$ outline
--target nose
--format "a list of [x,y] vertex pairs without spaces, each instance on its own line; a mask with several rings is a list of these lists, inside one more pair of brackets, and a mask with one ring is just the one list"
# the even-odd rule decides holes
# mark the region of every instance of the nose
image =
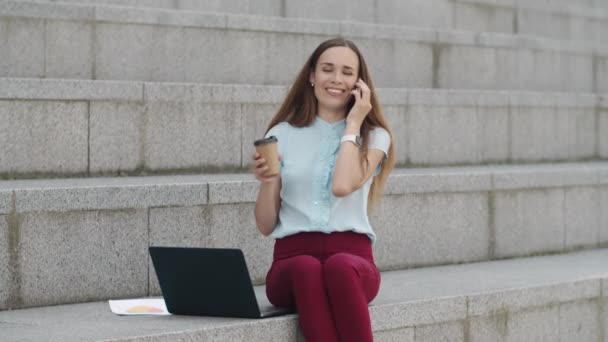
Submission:
[[342,78],[339,72],[334,72],[333,75],[332,82],[339,84],[343,83],[342,82]]

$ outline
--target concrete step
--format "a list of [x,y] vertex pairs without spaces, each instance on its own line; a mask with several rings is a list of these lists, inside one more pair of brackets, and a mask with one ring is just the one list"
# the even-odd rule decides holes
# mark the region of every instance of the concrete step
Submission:
[[398,1],[340,0],[327,3],[320,1],[274,0],[239,0],[227,1],[157,0],[153,1],[131,0],[63,0],[58,2],[89,4],[105,4],[136,7],[257,15],[277,17],[348,21],[356,22],[432,28],[464,30],[480,32],[499,32],[513,34],[533,35],[559,39],[608,43],[608,35],[601,33],[608,31],[608,7],[583,1],[553,2],[542,1],[450,0],[402,0]]
[[[158,287],[146,248],[155,245],[184,246],[237,247],[243,249],[249,263],[251,278],[257,284],[262,284],[271,261],[272,240],[256,232],[253,210],[259,183],[249,174],[12,181],[0,181],[0,309],[17,308],[159,294]],[[460,263],[604,247],[608,247],[608,163],[570,163],[550,165],[527,165],[416,169],[397,169],[390,176],[383,202],[369,216],[378,237],[374,248],[377,265],[384,271],[423,266]]]
[[[13,79],[0,79],[0,177],[8,178],[46,178],[50,177],[134,175],[168,173],[232,172],[248,170],[251,164],[252,142],[264,134],[266,126],[284,98],[287,88],[280,86],[267,86],[63,80]],[[608,97],[588,94],[420,89],[386,89],[377,90],[385,114],[393,129],[397,164],[408,167],[595,160],[608,159]]]
[[402,87],[476,89],[511,89],[553,91],[596,92],[608,91],[608,46],[595,46],[584,43],[498,33],[478,33],[448,30],[420,29],[397,26],[343,22],[150,9],[84,5],[4,1],[0,5],[0,37],[6,48],[0,51],[0,77],[67,78],[91,79],[254,84],[289,84],[310,53],[322,40],[339,35],[354,39],[366,56],[376,85],[382,87]]
[[[512,341],[608,341],[608,248],[561,255],[535,257],[389,272],[383,272],[381,288],[378,297],[369,305],[375,340],[379,342],[399,341],[403,342],[446,341],[464,342],[475,341],[507,342]],[[198,341],[264,341],[303,342],[295,315],[261,320],[176,316],[142,316],[120,317],[110,312],[107,302],[91,303],[0,312],[0,328],[3,341],[113,341],[117,342]],[[268,303],[260,286],[257,290],[260,302]]]

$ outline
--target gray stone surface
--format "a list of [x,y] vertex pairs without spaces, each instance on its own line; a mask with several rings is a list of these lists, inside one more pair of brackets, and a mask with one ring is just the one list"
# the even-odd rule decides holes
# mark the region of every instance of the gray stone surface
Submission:
[[[481,260],[487,257],[489,245],[488,214],[487,194],[477,193],[464,194],[456,193],[440,193],[436,194],[405,195],[385,197],[380,206],[369,218],[377,235],[377,242],[374,248],[376,262],[379,267],[395,269],[406,266]],[[402,248],[405,240],[409,248]]]
[[[379,331],[401,330],[407,332],[405,328],[423,325],[441,325],[466,318],[466,300],[511,291],[516,291],[511,297],[519,303],[519,307],[508,306],[504,307],[518,313],[531,307],[544,306],[537,298],[556,303],[576,301],[581,299],[598,297],[601,278],[606,278],[608,250],[597,250],[561,255],[414,269],[383,273],[380,294],[371,304],[370,311],[374,330]],[[297,325],[296,316],[290,316],[264,320],[249,320],[184,316],[162,317],[121,317],[111,314],[106,302],[94,303],[0,312],[0,325],[5,336],[16,336],[25,341],[38,341],[42,337],[68,341],[85,340],[150,341],[168,341],[191,340],[197,338],[214,341],[223,336],[228,339],[244,340],[243,336],[251,336],[250,341],[267,341],[267,336],[257,336],[264,331],[273,332],[287,341],[296,341]],[[517,336],[527,318],[541,331],[560,317],[555,305],[555,315],[534,311],[522,318],[514,317],[515,324],[509,324],[510,335]],[[583,290],[580,286],[585,284],[594,286],[593,291]],[[258,287],[256,293],[263,295],[263,287]],[[246,331],[251,335],[244,335],[243,329],[252,329]],[[590,279],[580,283],[575,279]],[[70,328],[66,329],[65,322],[70,322]]]
[[516,341],[539,341],[548,342],[559,341],[559,308],[556,306],[549,306],[551,307],[536,309],[519,313],[509,316],[508,332],[509,340]]
[[38,18],[88,20],[93,19],[95,10],[91,6],[87,6],[56,3],[51,3],[48,1],[35,2],[25,1],[3,1],[0,5],[0,11],[4,16],[8,17],[12,16]]
[[440,168],[400,168],[394,169],[386,184],[385,194],[397,194],[449,192],[470,192],[487,191],[492,189],[492,173],[487,170],[482,168],[468,167],[464,168],[454,167],[452,168],[442,168],[443,172],[437,172]]
[[564,191],[560,189],[556,190],[546,190],[512,191],[494,193],[492,213],[495,232],[495,256],[499,257],[527,255],[531,253],[558,251],[562,251],[564,247]]
[[209,182],[209,204],[246,203],[255,202],[259,191],[259,183],[252,175],[245,181],[244,177],[239,175],[237,180],[232,181],[228,180],[214,182],[212,181]]
[[263,236],[257,229],[255,224],[254,209],[254,204],[239,204],[237,205],[217,205],[211,206],[209,210],[210,242],[212,246],[230,248],[238,248],[242,249],[247,261],[250,276],[255,284],[260,284],[264,282],[268,270],[271,264],[274,239]]
[[599,243],[603,245],[608,245],[608,186],[603,186],[598,189],[600,198],[600,202],[599,225]]
[[[379,70],[384,70],[384,72],[388,72],[385,67],[386,59],[383,63],[382,58],[372,59],[380,56],[373,50],[366,51],[366,59],[371,69],[374,73],[374,84],[385,87],[429,88],[433,87],[433,67],[432,63],[433,59],[433,52],[430,46],[421,43],[413,44],[400,43],[394,45],[394,52],[391,63],[394,74],[391,78],[398,74],[399,81],[397,82],[389,79],[385,80],[381,78],[376,79]],[[412,68],[415,63],[418,67]]]
[[[374,329],[383,330],[389,330],[418,325],[423,325],[434,324],[449,321],[464,319],[466,315],[466,303],[463,297],[442,298],[438,300],[431,299],[417,300],[407,300],[407,305],[399,305],[399,302],[387,303],[389,299],[379,295],[369,308],[371,317],[372,325]],[[380,293],[383,293],[386,283],[393,287],[400,285],[392,282],[383,280],[381,287]],[[394,294],[401,291],[395,291]]]
[[[598,134],[599,156],[602,158],[608,158],[608,134]],[[598,114],[599,120],[598,126],[599,132],[608,132],[608,107],[603,109],[599,110]]]
[[493,188],[497,190],[534,188],[545,188],[580,185],[594,185],[598,183],[598,171],[602,164],[586,163],[571,163],[551,164],[547,163],[520,167],[522,165],[497,166],[492,173],[492,178]]
[[556,109],[551,107],[537,108],[520,107],[512,109],[511,118],[511,157],[513,161],[550,160],[562,159],[568,155],[568,139],[563,138],[570,136],[569,121],[569,116],[556,114]]
[[[101,3],[113,5],[124,6],[141,6],[157,8],[165,8],[169,9],[171,8],[175,8],[176,2],[175,0],[104,0],[100,2],[99,0],[67,0],[62,2],[80,3],[87,4],[96,4]],[[55,1],[57,0],[50,0]]]
[[[354,39],[357,45],[360,49],[366,61],[374,80],[374,84],[378,86],[392,88],[410,87],[417,88],[431,88],[433,84],[433,60],[432,49],[429,44],[401,41],[396,45],[393,40],[367,39]],[[384,67],[387,63],[391,64],[391,68]],[[416,64],[416,68],[411,67]]]
[[10,250],[8,216],[6,215],[0,215],[0,310],[7,309],[11,295],[10,290],[12,281],[10,259]]
[[[592,108],[599,99],[593,95],[581,96],[524,92],[494,92],[429,90],[395,91],[385,88],[379,90],[379,95],[389,104],[382,106],[394,132],[397,165],[433,166],[469,163],[510,162],[523,159],[516,154],[524,153],[526,161],[534,162],[550,160],[571,161],[592,157],[599,137],[601,156],[603,134],[597,134]],[[184,154],[170,153],[162,150],[175,148],[162,143],[162,136],[157,133],[162,127],[151,127],[155,146],[147,146],[142,140],[142,134],[151,131],[146,129],[149,115],[163,122],[179,114],[204,118],[216,115],[215,110],[224,106],[234,107],[235,112],[223,111],[242,131],[241,137],[232,139],[229,144],[240,145],[243,160],[226,164],[230,168],[249,168],[252,148],[247,142],[261,136],[285,94],[286,87],[227,85],[211,85],[92,81],[3,79],[0,83],[2,96],[24,99],[76,99],[89,100],[90,124],[90,147],[89,166],[85,170],[93,173],[151,167],[139,160],[141,154],[163,153],[174,159],[180,159],[175,166],[170,160],[160,169],[187,171],[202,169],[215,171],[222,167],[212,161],[204,163],[207,158],[228,159],[228,155],[214,156],[209,153],[202,153],[200,143],[191,143]],[[514,126],[514,132],[509,135],[509,104],[524,120]],[[536,127],[547,121],[558,121],[558,133],[553,129],[529,129],[530,125]],[[22,101],[15,112],[16,116],[29,105],[36,106],[44,102]],[[173,120],[177,130],[189,123]],[[6,145],[12,145],[8,134],[1,137]],[[140,103],[142,87],[145,87],[145,101]],[[107,141],[108,137],[115,137],[119,143]],[[542,176],[543,181],[558,178]],[[200,136],[182,139],[204,139]],[[112,101],[92,101],[105,98]],[[33,172],[25,168],[21,173]],[[48,172],[61,173],[51,168]],[[209,129],[215,134],[219,130]],[[208,123],[215,126],[222,123]],[[147,113],[141,113],[147,107]]]
[[128,101],[143,101],[142,92],[143,84],[140,82],[131,82],[78,80],[56,79],[37,79],[15,78],[2,78],[0,81],[0,99],[39,100],[105,100]]
[[49,21],[46,24],[46,46],[45,76],[49,78],[66,78],[89,79],[93,78],[93,59],[94,59],[92,46],[93,32],[93,24],[88,22]]
[[515,8],[507,8],[496,6],[495,7],[472,3],[455,2],[453,15],[454,17],[454,28],[457,29],[478,32],[501,32],[510,33],[514,32],[513,24],[516,13]]
[[[10,207],[10,191],[17,190],[17,211],[60,211],[86,209],[95,210],[99,209],[142,208],[152,206],[198,205],[207,203],[207,195],[210,203],[232,203],[253,202],[257,195],[257,184],[249,170],[247,173],[181,176],[161,176],[114,178],[73,178],[67,179],[4,181],[0,182],[0,190],[4,193],[2,210],[6,212]],[[388,180],[385,195],[397,195],[423,193],[486,192],[492,190],[514,189],[557,188],[585,185],[596,186],[598,173],[602,173],[606,163],[597,162],[593,163],[568,163],[557,165],[478,166],[435,168],[395,169]],[[207,183],[212,185],[208,196]],[[605,180],[599,184],[606,184]]]
[[[529,279],[525,280],[523,279],[513,280],[521,287],[490,293],[482,293],[475,296],[470,296],[469,301],[468,312],[470,316],[477,316],[499,314],[505,311],[514,312],[520,311],[528,307],[546,307],[559,302],[566,302],[581,299],[591,299],[599,296],[600,290],[600,281],[597,279],[574,281],[567,283],[559,283],[550,275],[552,271],[548,272],[540,269],[535,270],[541,273],[540,277],[543,277],[542,286],[538,284],[533,284]],[[498,279],[492,279],[493,283]]]
[[397,165],[403,165],[409,161],[409,143],[408,139],[409,133],[409,115],[405,106],[383,106],[382,111],[392,131],[394,154],[395,152],[395,160]]
[[570,17],[554,15],[554,14],[541,11],[526,10],[518,12],[518,28],[522,33],[534,35],[538,35],[550,37],[557,39],[572,39],[571,32]]
[[[607,307],[608,307],[608,300],[604,299],[603,304],[603,328],[604,330],[603,335],[604,337],[608,336],[608,310],[604,309]],[[602,319],[601,317],[600,320]]]
[[478,316],[469,318],[469,342],[483,342],[488,341],[499,342],[503,342],[507,341],[508,318],[506,310],[505,312],[492,315]]
[[[300,68],[306,54],[310,53],[312,46],[303,43],[306,37],[284,33],[274,33],[196,28],[177,28],[161,26],[151,26],[116,24],[105,24],[97,26],[98,42],[97,74],[99,78],[148,80],[155,81],[174,81],[255,84],[286,84],[291,82],[294,72]],[[121,56],[123,64],[116,64],[114,53],[117,47],[130,50]],[[222,46],[217,49],[209,49],[209,46]],[[126,65],[133,65],[127,70],[123,70]],[[140,41],[150,42],[143,46]],[[280,55],[272,52],[282,50]],[[260,50],[259,46],[268,46]],[[252,63],[259,65],[252,68]],[[320,39],[314,39],[317,44]]]
[[495,315],[475,317],[470,320],[470,342],[493,341],[499,342],[516,341],[594,341],[597,339],[585,339],[585,337],[592,336],[586,330],[597,330],[598,326],[588,322],[584,322],[579,325],[580,331],[566,331],[573,322],[578,322],[579,317],[572,317],[573,321],[565,321],[558,306],[554,305],[540,308],[535,308],[513,313],[499,313]]
[[596,66],[595,91],[599,93],[608,93],[608,57],[596,57]]
[[0,130],[7,141],[5,146],[0,153],[0,173],[80,173],[86,171],[87,167],[87,105],[83,102],[54,102],[40,101],[32,102],[10,101],[0,101]]
[[146,262],[147,230],[146,210],[127,210],[125,211],[97,211],[70,213],[35,213],[22,215],[19,222],[20,236],[19,243],[20,301],[24,306],[50,305],[60,303],[86,301],[111,297],[120,298],[145,295],[147,288],[147,266]]
[[[506,1],[457,1],[435,0],[431,1],[413,0],[402,1],[390,0],[374,3],[369,0],[362,0],[355,3],[349,2],[346,7],[342,1],[321,10],[318,1],[304,6],[293,0],[283,3],[279,0],[252,1],[248,0],[216,1],[178,0],[173,1],[165,0],[148,1],[136,0],[104,0],[100,2],[89,0],[70,0],[66,2],[101,5],[106,4],[147,8],[159,8],[242,14],[250,14],[277,17],[300,18],[314,18],[326,21],[341,20],[432,28],[506,32],[571,40],[586,40],[592,42],[605,42],[605,38],[601,33],[605,31],[608,12],[598,9],[600,5],[584,3],[580,4],[545,2],[541,3]],[[39,17],[45,15],[55,18],[89,19],[93,17],[93,7],[56,7],[26,4],[18,1],[9,3],[1,8],[9,14]],[[185,11],[184,17],[157,18],[149,13],[137,16],[133,14],[126,15],[122,13],[116,14],[117,10],[102,7],[103,13],[112,13],[103,15],[97,14],[97,18],[109,19],[138,17],[145,22],[171,24],[192,22],[200,24],[200,20],[193,20],[193,14]],[[215,19],[206,21],[221,23],[222,16],[218,15]],[[518,21],[513,20],[516,11]]]
[[477,131],[476,122],[476,113],[475,108],[458,107],[454,108],[446,107],[412,106],[408,109],[410,125],[409,143],[410,149],[410,158],[413,163],[423,165],[442,163],[450,164],[459,163],[471,163],[476,161],[477,157],[476,135],[470,132]]
[[3,43],[3,47],[0,51],[0,74],[4,77],[43,77],[45,72],[44,67],[44,60],[45,56],[44,45],[44,22],[34,19],[30,19],[7,17],[0,17],[0,39]]
[[447,342],[464,342],[465,340],[464,321],[456,321],[458,322],[453,322],[415,327],[415,341],[426,342],[444,341]]
[[[149,218],[149,242],[150,246],[191,247],[222,247],[220,246],[212,246],[210,236],[211,225],[210,224],[210,214],[209,207],[199,207],[155,208],[150,209]],[[147,258],[149,265],[149,291],[148,295],[160,295],[160,289],[155,271],[150,258]]]
[[96,6],[95,11],[95,20],[103,22],[126,23],[133,23],[168,26],[187,26],[210,27],[226,27],[226,15],[221,13],[205,13],[199,12],[173,11],[162,9],[149,9],[127,8],[100,6]]
[[279,107],[278,105],[270,104],[243,104],[241,108],[242,148],[242,167],[245,168],[251,169],[253,162],[253,154],[256,152],[253,143],[256,139],[260,139],[264,137],[269,123],[276,113]]
[[[502,107],[480,107],[477,108],[477,131],[475,132],[477,141],[477,163],[497,162],[509,159],[509,135],[508,128],[509,112],[508,108]],[[483,96],[477,99],[483,101]]]
[[[208,84],[186,83],[144,82],[144,98],[146,102],[161,102],[165,101],[188,102],[224,103],[229,102],[248,104],[273,104],[271,112],[275,112],[278,108],[281,100],[286,96],[288,89],[286,86],[239,85],[233,84]],[[252,106],[250,109],[255,111],[258,106]],[[265,113],[269,115],[275,113]]]
[[598,300],[596,299],[592,301],[587,301],[564,303],[560,304],[559,309],[559,341],[601,341],[600,306]]
[[[593,64],[591,56],[579,55],[565,55],[561,56],[553,51],[544,51],[542,52],[535,52],[535,61],[543,60],[542,63],[536,62],[537,73],[535,73],[537,86],[531,89],[558,91],[583,92],[593,92]],[[556,73],[556,68],[564,72]]]
[[496,78],[496,72],[497,68],[494,48],[465,46],[447,45],[441,51],[439,58],[439,68],[437,72],[438,88],[495,89],[498,81]]
[[557,108],[557,116],[562,117],[567,117],[567,138],[568,144],[562,147],[568,152],[567,158],[570,160],[583,159],[591,159],[595,157],[596,153],[597,134],[603,131],[593,131],[597,126],[597,120],[594,108],[580,108],[575,109],[569,108]]
[[[104,23],[98,23],[95,30],[95,74],[98,79],[130,80],[165,81],[185,81],[185,64],[183,59],[188,56],[180,52],[180,45],[184,43],[183,38],[184,33],[182,28],[167,27],[147,25]],[[116,55],[116,51],[121,51],[120,55]]]
[[597,169],[598,173],[598,184],[601,185],[608,185],[608,167],[601,167]]
[[374,340],[380,342],[414,342],[414,328],[409,327],[405,328],[390,330],[378,331],[374,331]]
[[5,214],[9,213],[12,209],[13,204],[13,200],[12,199],[13,195],[12,191],[8,190],[0,190],[0,214]]
[[[218,12],[226,12],[230,13],[234,12],[241,13],[246,13],[250,7],[250,0],[232,0],[228,1],[208,0],[178,0],[173,2],[178,4],[177,8],[181,9],[192,10],[200,10]],[[269,1],[261,1],[261,3],[265,3]]]
[[[175,176],[177,177],[168,177],[113,178],[107,179],[103,178],[71,179],[52,181],[24,181],[24,186],[15,190],[16,196],[16,212],[42,211],[66,211],[143,208],[159,206],[189,206],[205,204],[208,202],[207,194],[208,190],[207,184],[203,177]],[[3,185],[8,185],[14,183],[8,182]]]
[[[435,105],[427,106],[408,106],[410,128],[409,133],[410,158],[414,164],[428,165],[455,164],[488,162],[508,159],[509,152],[508,113],[507,108],[499,108],[477,107],[475,103],[480,97],[472,96],[470,106],[439,106]],[[446,105],[452,101],[448,97]],[[468,94],[453,94],[463,96]]]
[[96,102],[90,102],[89,133],[89,172],[93,173],[102,172],[133,171],[143,167],[143,152],[145,148],[143,141],[144,124],[143,117],[145,108],[141,103],[111,102]]
[[432,30],[421,28],[414,28],[401,26],[387,25],[380,25],[363,23],[347,22],[339,22],[340,33],[345,36],[361,38],[393,39],[396,37],[401,40],[413,42],[426,43],[434,41],[436,38],[436,32]]
[[[293,19],[289,19],[268,17],[263,17],[243,15],[226,15],[226,28],[234,30],[261,31],[271,31],[287,33],[302,33],[324,35],[336,35],[340,30],[340,24],[332,21],[320,21]],[[299,25],[293,25],[295,21]]]
[[568,249],[580,247],[595,247],[598,242],[598,238],[601,227],[599,224],[599,220],[602,210],[599,197],[600,193],[597,188],[588,187],[584,188],[566,188],[564,198],[565,204],[564,208],[565,228],[565,248]]
[[359,0],[355,6],[351,1],[345,0],[333,1],[329,3],[319,0],[310,1],[286,0],[284,4],[286,17],[300,17],[310,19],[339,20],[343,20],[361,22],[373,22],[375,16],[371,15],[374,11],[375,1],[371,0]]
[[453,19],[452,12],[452,3],[440,0],[384,0],[376,3],[376,22],[383,24],[403,25],[410,26],[428,26],[442,28],[448,28],[452,26]]
[[145,120],[145,129],[144,142],[145,146],[144,157],[145,165],[152,170],[191,169],[217,170],[217,168],[230,167],[235,168],[241,166],[241,135],[240,106],[233,104],[212,104],[180,102],[156,102],[148,104]]
[[[300,67],[303,59],[318,42],[330,36],[341,35],[355,38],[368,57],[378,85],[390,87],[432,87],[434,78],[440,87],[457,88],[512,88],[569,91],[593,91],[592,47],[576,42],[556,42],[548,39],[528,37],[517,39],[498,34],[478,34],[461,31],[433,31],[402,27],[390,28],[375,25],[370,34],[369,24],[338,23],[327,21],[248,16],[228,14],[99,6],[95,8],[63,4],[53,7],[48,4],[28,4],[12,14],[19,20],[24,16],[44,17],[45,10],[55,17],[65,10],[69,19],[79,25],[94,25],[94,71],[87,52],[84,58],[61,60],[58,69],[69,70],[55,77],[82,77],[84,71],[93,70],[93,77],[100,79],[130,79],[154,81],[180,81],[251,84],[286,84],[291,82],[293,71]],[[29,54],[40,59],[29,62],[20,60],[22,67],[15,69],[18,76],[48,77],[53,70],[44,70],[44,63],[54,68],[55,62],[51,54],[45,62],[43,54]],[[84,31],[76,31],[82,35],[78,49],[92,50],[93,46],[87,44]],[[433,51],[431,44],[441,44],[436,50],[439,66],[433,66]],[[433,9],[433,2],[420,7],[420,17]],[[498,47],[509,50],[498,61]],[[388,62],[395,68],[390,71],[381,66]],[[522,65],[523,70],[513,73],[513,66]],[[43,19],[27,19],[40,26]],[[361,11],[366,6],[348,6]],[[94,9],[95,25],[89,16]],[[511,72],[516,78],[502,78]],[[73,28],[63,27],[63,31],[74,32]],[[117,50],[122,51],[118,59],[114,54]],[[222,46],[210,50],[208,46]],[[37,73],[27,69],[39,69]],[[45,36],[41,26],[40,35]]]

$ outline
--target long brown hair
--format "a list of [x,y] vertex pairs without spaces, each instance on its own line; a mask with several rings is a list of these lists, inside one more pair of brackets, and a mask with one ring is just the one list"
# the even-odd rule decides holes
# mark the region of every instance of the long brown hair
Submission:
[[[278,111],[272,119],[267,130],[282,122],[287,122],[295,127],[306,127],[312,124],[317,114],[317,100],[309,83],[310,74],[315,70],[320,55],[329,48],[336,47],[347,47],[356,53],[359,61],[359,77],[369,86],[371,93],[370,101],[372,108],[362,124],[360,133],[363,140],[363,147],[360,157],[362,168],[364,163],[369,164],[367,157],[369,132],[376,127],[382,127],[389,133],[391,140],[388,157],[384,162],[381,171],[373,180],[368,197],[368,210],[373,208],[376,203],[380,201],[387,179],[395,164],[392,132],[383,114],[376,96],[374,86],[365,61],[357,46],[352,41],[339,37],[323,41],[315,50],[302,68]],[[350,111],[354,104],[354,96],[347,105],[346,114]]]

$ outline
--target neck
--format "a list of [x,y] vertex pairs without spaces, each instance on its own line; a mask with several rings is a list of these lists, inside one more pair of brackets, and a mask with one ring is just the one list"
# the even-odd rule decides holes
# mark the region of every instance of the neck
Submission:
[[318,116],[322,119],[327,122],[332,123],[339,121],[345,118],[345,116],[346,116],[344,111],[339,111],[324,109],[319,108],[318,111]]

